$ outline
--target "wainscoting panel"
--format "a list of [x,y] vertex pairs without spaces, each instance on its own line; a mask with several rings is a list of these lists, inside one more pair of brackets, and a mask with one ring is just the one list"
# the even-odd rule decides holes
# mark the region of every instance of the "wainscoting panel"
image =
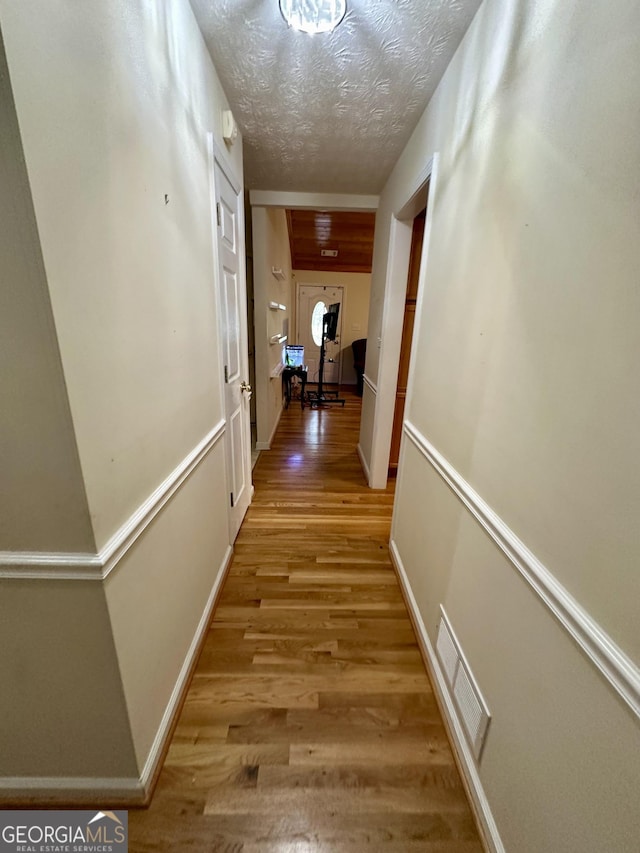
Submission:
[[[635,800],[640,778],[640,740],[638,736],[635,668],[586,612],[554,581],[549,572],[448,463],[411,424],[406,424],[399,469],[392,532],[391,551],[437,693],[450,727],[453,742],[490,848],[535,853],[542,849],[561,849],[570,853],[599,853],[603,849],[633,850],[638,828]],[[474,756],[459,716],[457,704],[435,649],[442,605],[446,612],[492,716],[480,755]]]
[[106,579],[105,590],[138,765],[145,784],[161,750],[161,745],[186,680],[196,650],[231,555],[228,539],[226,490],[219,487],[224,482],[225,458],[223,443],[219,442],[193,473],[180,491],[122,560],[119,569]]
[[490,853],[506,853],[499,833],[477,767],[474,755],[459,717],[446,677],[427,631],[396,545],[392,540],[390,546],[390,553],[411,618],[427,670],[436,689],[440,707],[443,714],[466,788],[483,834],[485,843]]
[[633,662],[614,642],[594,619],[580,605],[504,522],[415,426],[407,421],[404,426],[404,433],[472,514],[554,615],[638,717],[640,717],[640,670]]
[[376,395],[377,392],[376,387],[365,374],[364,378],[360,430],[358,446],[358,453],[367,482],[370,484],[370,473],[371,459],[373,447],[373,431],[375,419]]
[[[6,732],[14,740],[13,753],[19,748],[25,727],[43,739],[38,761],[20,760],[21,751],[4,766],[9,773],[0,780],[0,804],[84,804],[98,800],[125,805],[142,804],[154,783],[177,714],[232,555],[228,539],[223,432],[222,422],[204,438],[98,554],[86,562],[65,560],[68,555],[36,555],[35,563],[20,554],[5,574],[3,603],[19,614],[25,609],[33,625],[22,616],[23,629],[29,632],[30,646],[21,639],[19,623],[12,628],[10,612],[2,617],[21,650],[20,657],[33,673],[34,691],[47,677],[45,667],[57,670],[70,695],[49,696],[49,728],[41,730],[29,717],[47,697],[34,697],[9,728],[9,714],[3,714]],[[54,761],[47,752],[68,748],[69,761]],[[46,620],[63,620],[54,632]],[[44,639],[55,635],[56,641],[47,645],[43,656]],[[81,631],[87,648],[73,639]],[[16,657],[10,643],[4,657]]]

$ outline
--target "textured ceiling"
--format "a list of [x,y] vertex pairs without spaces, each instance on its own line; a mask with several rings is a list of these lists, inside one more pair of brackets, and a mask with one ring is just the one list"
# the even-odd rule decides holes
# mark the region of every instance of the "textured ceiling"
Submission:
[[190,0],[245,142],[245,185],[251,189],[316,192],[379,193],[477,9],[481,0],[349,0],[346,18],[332,34],[311,36],[288,29],[280,14],[277,0]]

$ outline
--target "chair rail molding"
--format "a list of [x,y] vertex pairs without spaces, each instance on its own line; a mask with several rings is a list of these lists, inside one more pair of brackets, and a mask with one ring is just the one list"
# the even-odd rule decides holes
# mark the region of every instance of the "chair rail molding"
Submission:
[[410,441],[417,448],[490,536],[562,625],[579,645],[594,664],[629,706],[636,716],[640,718],[640,668],[624,653],[595,620],[557,580],[554,576],[479,495],[471,486],[410,421],[405,420],[403,430]]
[[378,394],[378,390],[377,386],[369,376],[365,372],[363,375],[363,380],[366,386],[376,395]]
[[0,578],[74,580],[104,580],[116,567],[122,558],[225,433],[225,422],[221,419],[137,509],[131,515],[102,548],[96,553],[26,552],[0,551]]

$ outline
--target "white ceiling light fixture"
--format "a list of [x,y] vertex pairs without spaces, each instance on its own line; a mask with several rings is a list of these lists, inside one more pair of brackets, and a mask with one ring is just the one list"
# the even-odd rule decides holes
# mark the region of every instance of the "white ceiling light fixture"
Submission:
[[280,11],[286,23],[294,29],[310,34],[324,33],[333,31],[342,21],[346,13],[346,0],[279,0]]

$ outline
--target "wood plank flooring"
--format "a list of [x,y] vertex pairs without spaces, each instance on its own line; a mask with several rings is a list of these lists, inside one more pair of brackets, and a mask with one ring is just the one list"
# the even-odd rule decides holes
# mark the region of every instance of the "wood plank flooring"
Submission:
[[393,498],[392,487],[384,493],[366,488],[356,451],[361,400],[348,394],[346,406],[304,412],[294,405],[284,412],[273,449],[262,453],[254,472],[256,494],[237,539],[234,558],[150,807],[130,814],[130,852],[143,853],[154,851],[236,851],[240,853],[413,853],[479,853],[482,849],[389,557],[387,547]]

